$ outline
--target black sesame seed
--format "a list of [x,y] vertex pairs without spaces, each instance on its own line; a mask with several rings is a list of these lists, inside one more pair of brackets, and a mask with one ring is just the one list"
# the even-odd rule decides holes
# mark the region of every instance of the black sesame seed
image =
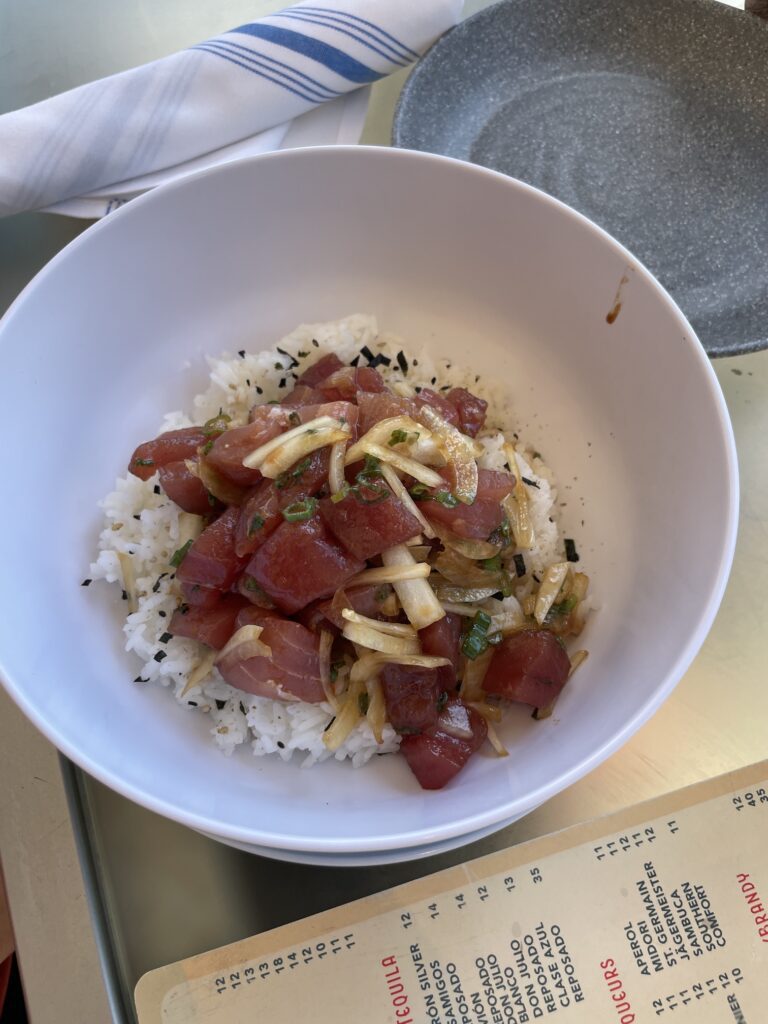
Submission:
[[278,385],[280,389],[284,388],[286,385],[286,378],[284,378],[286,377],[280,378]]
[[277,745],[279,749],[285,749],[285,744],[281,741],[277,741]]
[[87,587],[92,583],[92,579],[88,578],[84,580],[83,580],[80,586]]
[[533,578],[535,582],[540,584],[541,581],[539,577],[534,573],[533,576]]
[[418,394],[423,390],[421,386],[415,386],[414,391]]
[[140,514],[133,514],[133,518],[138,521],[140,521]]
[[124,588],[122,591],[122,600],[127,601],[128,599],[128,594],[127,592]]
[[251,380],[247,378],[246,379],[246,384],[249,388],[251,385]]
[[187,706],[195,708],[199,705],[196,701],[189,701]]
[[152,588],[153,592],[156,593],[158,592],[163,578],[169,574],[163,572],[157,579]]
[[245,354],[246,354],[244,349],[240,349],[242,350],[239,350],[238,354],[240,357],[241,358],[245,358]]
[[437,379],[436,377],[432,377],[431,380],[431,384],[434,385],[436,384]]
[[263,394],[263,389],[259,386],[257,384],[256,388],[256,392],[260,395]]
[[215,701],[216,706],[218,710],[223,710],[226,705],[226,701],[225,701],[217,699]]
[[408,372],[408,362],[402,350],[397,353],[396,357],[398,365],[401,371],[406,376]]
[[162,610],[158,610],[158,615],[163,618],[167,617],[167,615],[166,611]]
[[319,347],[319,342],[315,339],[313,337],[312,341],[312,345],[315,347]]
[[154,656],[154,660],[158,663],[163,661],[167,656],[167,652],[163,651],[157,651]]
[[240,701],[239,706],[240,712],[244,715],[247,713],[244,704]]

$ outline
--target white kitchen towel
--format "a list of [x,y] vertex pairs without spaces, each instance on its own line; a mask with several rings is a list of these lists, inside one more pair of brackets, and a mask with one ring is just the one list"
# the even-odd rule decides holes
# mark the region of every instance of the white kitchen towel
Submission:
[[459,19],[463,0],[331,0],[330,4],[320,0],[290,7],[160,60],[65,92],[29,107],[0,116],[0,215],[44,208],[68,199],[114,188],[115,194],[129,195],[188,172],[200,158],[281,126],[310,110],[409,65]]

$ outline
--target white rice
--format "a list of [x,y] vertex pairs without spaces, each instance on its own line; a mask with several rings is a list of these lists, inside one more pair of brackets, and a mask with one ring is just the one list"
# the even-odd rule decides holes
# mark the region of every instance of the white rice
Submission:
[[[179,509],[162,493],[155,493],[157,475],[144,482],[130,474],[116,481],[115,489],[100,503],[106,520],[99,539],[99,555],[89,570],[92,578],[123,586],[118,552],[131,554],[136,578],[137,609],[124,623],[125,649],[134,654],[140,667],[135,682],[155,682],[170,687],[179,703],[210,715],[213,740],[226,755],[249,740],[255,756],[275,754],[288,761],[297,750],[304,767],[332,757],[362,766],[372,755],[396,751],[400,739],[390,726],[385,727],[383,744],[377,744],[367,723],[362,721],[333,755],[323,744],[323,732],[333,718],[330,706],[278,702],[245,693],[226,684],[215,668],[201,683],[182,696],[188,676],[200,659],[201,648],[195,641],[167,635],[169,621],[177,605],[169,561],[179,543]],[[507,468],[502,446],[517,430],[505,395],[445,360],[434,360],[422,350],[407,349],[400,339],[379,333],[374,316],[353,315],[336,322],[300,326],[270,351],[210,358],[210,384],[206,391],[194,398],[191,418],[179,411],[165,415],[156,433],[207,421],[222,409],[236,423],[245,423],[252,405],[279,399],[292,388],[295,377],[324,354],[335,351],[345,364],[358,355],[362,347],[390,357],[391,364],[377,367],[387,383],[440,388],[464,386],[489,402],[488,427],[479,438],[486,452],[478,461],[484,469]],[[515,442],[520,466],[527,481],[537,548],[525,554],[527,573],[536,573],[564,556],[556,517],[557,492],[549,469],[525,442]],[[404,350],[409,369],[404,375],[396,358]],[[531,588],[530,577],[521,581],[521,592]]]

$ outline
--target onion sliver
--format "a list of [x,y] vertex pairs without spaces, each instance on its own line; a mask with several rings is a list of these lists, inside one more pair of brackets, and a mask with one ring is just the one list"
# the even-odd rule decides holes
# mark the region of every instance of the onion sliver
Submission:
[[388,463],[427,486],[432,488],[439,487],[446,488],[445,480],[435,471],[410,458],[399,453],[393,449],[370,442],[359,442],[348,450],[345,459],[346,466],[359,461],[367,453],[383,463]]
[[242,464],[248,468],[260,468],[264,460],[273,452],[282,446],[305,433],[312,434],[320,430],[331,429],[343,430],[347,436],[351,433],[349,426],[341,420],[330,416],[321,416],[286,431],[255,449],[244,458]]
[[406,488],[393,468],[386,463],[382,463],[381,471],[386,481],[396,496],[405,506],[412,515],[420,522],[424,534],[429,538],[435,538],[435,532],[424,515],[411,497]]
[[397,664],[430,669],[451,665],[450,659],[444,657],[424,655],[392,655],[381,653],[373,653],[364,656],[353,664],[350,674],[351,683],[362,680],[366,680],[377,674],[382,666],[386,664]]
[[346,620],[353,623],[367,626],[394,637],[416,638],[416,632],[410,624],[388,622],[370,618],[362,615],[349,608],[344,608],[341,613],[342,617]]
[[[445,616],[445,612],[426,578],[405,581],[391,582],[409,621],[417,630],[422,629]],[[406,545],[398,545],[384,551],[381,557],[385,566],[412,566],[425,563],[417,563]]]
[[570,566],[567,562],[553,563],[546,569],[536,596],[534,608],[534,615],[537,621],[541,626],[555,601],[566,578]]
[[249,624],[241,627],[236,631],[224,647],[218,654],[215,660],[216,665],[220,663],[225,659],[236,653],[240,662],[259,656],[271,658],[272,654],[272,649],[259,638],[264,628],[258,625]]
[[475,459],[482,451],[482,447],[472,439],[465,435],[441,417],[429,406],[425,405],[419,411],[419,417],[439,439],[439,442],[448,463],[452,467],[455,480],[452,492],[458,500],[466,504],[471,504],[476,498],[478,486],[478,468]]
[[343,636],[354,643],[371,650],[389,654],[401,655],[418,653],[420,649],[418,640],[416,636],[393,636],[366,625],[347,621],[343,630]]
[[219,652],[213,649],[206,649],[200,644],[202,654],[200,659],[189,675],[180,696],[183,697],[191,690],[199,684],[212,670]]
[[379,679],[374,677],[367,680],[365,684],[368,696],[368,706],[366,717],[372,731],[377,744],[383,743],[383,730],[386,723],[386,707],[383,690]]

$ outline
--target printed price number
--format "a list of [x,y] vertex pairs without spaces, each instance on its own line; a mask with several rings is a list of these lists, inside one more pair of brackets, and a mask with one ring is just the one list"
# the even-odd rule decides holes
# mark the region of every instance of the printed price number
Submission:
[[350,949],[355,946],[354,932],[335,936],[326,941],[321,941],[260,962],[256,964],[216,977],[213,984],[217,994],[236,991],[243,985],[247,986],[259,980],[263,981],[312,962]]
[[761,787],[754,790],[741,793],[733,796],[731,801],[736,810],[740,811],[748,807],[755,808],[761,805],[768,805],[768,792],[765,788]]
[[657,1016],[673,1011],[705,997],[714,995],[719,991],[726,991],[732,985],[738,985],[745,979],[740,969],[736,967],[729,971],[721,972],[716,976],[694,984],[688,988],[672,993],[664,998],[653,999],[652,1006]]
[[[593,852],[598,862],[609,857],[611,858],[620,853],[625,853],[655,842],[658,836],[654,827],[649,826],[634,832],[621,835],[605,843],[593,847]],[[676,821],[670,823],[676,826]]]

